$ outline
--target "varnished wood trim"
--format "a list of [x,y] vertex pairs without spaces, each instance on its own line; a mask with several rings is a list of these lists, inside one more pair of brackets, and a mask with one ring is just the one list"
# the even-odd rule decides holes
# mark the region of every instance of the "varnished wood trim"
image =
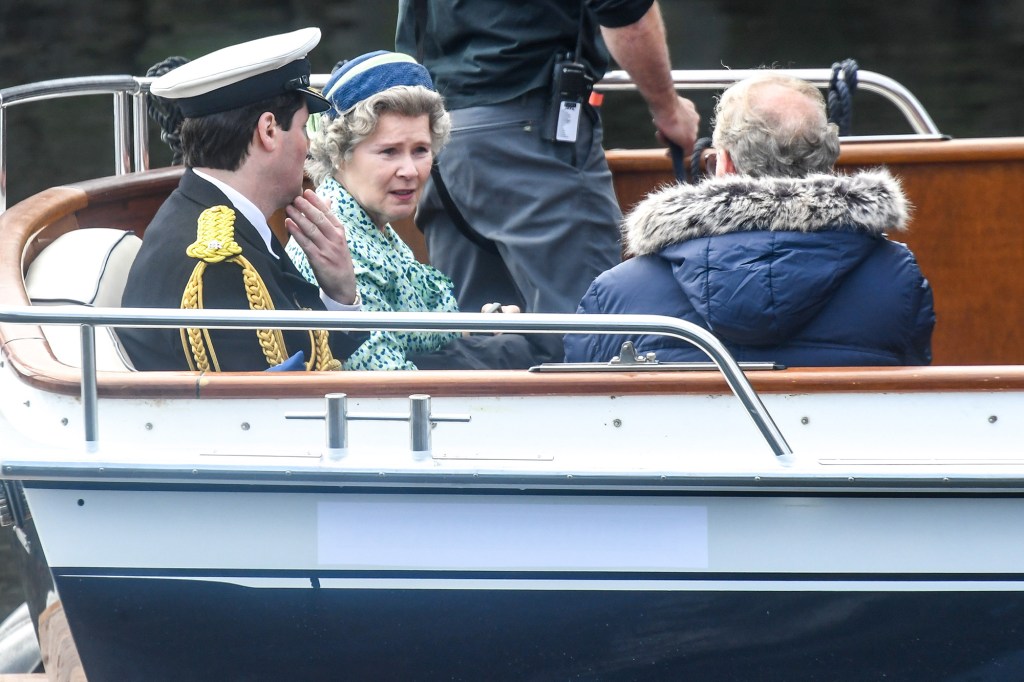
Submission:
[[[420,372],[413,373],[393,372],[386,373],[358,372],[280,377],[252,376],[209,375],[201,383],[201,395],[205,397],[233,397],[258,394],[286,397],[298,394],[318,396],[331,392],[344,392],[354,396],[403,396],[423,392],[439,396],[568,395],[637,395],[729,393],[724,377],[716,372],[611,374],[552,373],[532,373],[525,371]],[[755,389],[764,393],[887,392],[970,390],[1024,390],[1024,367],[928,367],[924,368],[803,368],[772,372],[752,372],[747,375]]]
[[841,167],[847,165],[910,164],[959,163],[1005,161],[1024,161],[1024,138],[980,138],[980,139],[891,142],[844,143],[838,163]]
[[[838,162],[839,166],[868,166],[885,164],[946,163],[985,162],[1015,160],[1024,160],[1024,138],[987,138],[882,142],[844,142]],[[614,172],[672,172],[671,160],[664,149],[642,149],[638,150],[610,150],[605,153]]]
[[[679,372],[621,374],[541,373],[502,371],[397,372],[253,373],[196,374],[191,372],[99,373],[99,395],[106,398],[214,398],[221,399],[321,397],[327,393],[342,392],[354,397],[405,397],[418,392],[440,397],[729,394],[725,379],[718,372]],[[781,371],[748,373],[748,379],[759,394],[886,393],[988,391],[1024,391],[1024,367],[974,367],[872,368],[795,368]],[[57,365],[61,369],[42,375],[23,376],[27,382],[43,390],[77,396],[79,387],[76,369]]]

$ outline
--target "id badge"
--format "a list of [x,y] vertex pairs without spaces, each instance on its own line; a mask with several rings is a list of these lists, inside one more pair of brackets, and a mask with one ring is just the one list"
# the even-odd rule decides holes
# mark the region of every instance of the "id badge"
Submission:
[[556,126],[555,139],[561,142],[575,142],[577,139],[579,124],[579,120],[581,105],[577,102],[570,102],[562,101],[560,105]]

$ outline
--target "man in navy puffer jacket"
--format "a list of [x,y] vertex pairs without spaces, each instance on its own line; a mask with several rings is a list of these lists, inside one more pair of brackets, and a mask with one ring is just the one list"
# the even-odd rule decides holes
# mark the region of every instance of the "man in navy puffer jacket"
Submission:
[[[905,229],[909,208],[898,182],[885,169],[838,176],[830,172],[840,150],[836,126],[827,122],[822,93],[804,81],[766,72],[726,89],[717,107],[713,141],[717,157],[716,177],[697,185],[677,185],[650,194],[624,220],[624,241],[635,257],[598,276],[582,299],[578,312],[656,314],[685,319],[712,331],[739,360],[775,361],[790,366],[842,366],[923,365],[931,362],[930,340],[935,320],[931,289],[905,245],[886,239],[885,232]],[[566,361],[606,362],[619,353],[622,342],[632,340],[639,354],[655,351],[659,361],[705,361],[708,357],[685,341],[654,335],[593,335],[566,335]]]

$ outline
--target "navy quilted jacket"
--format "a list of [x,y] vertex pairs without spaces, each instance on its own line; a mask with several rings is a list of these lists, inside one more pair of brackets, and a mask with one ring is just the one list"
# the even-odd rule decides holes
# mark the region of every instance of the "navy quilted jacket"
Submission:
[[[908,210],[898,185],[885,171],[848,176],[815,176],[801,180],[737,178],[669,188],[647,198],[626,220],[626,244],[639,255],[598,276],[580,302],[579,313],[637,313],[665,315],[693,322],[713,332],[739,360],[775,361],[790,366],[844,366],[923,365],[931,362],[930,339],[935,320],[931,290],[908,248],[883,236],[884,228],[902,229]],[[632,339],[639,352],[655,351],[659,361],[704,361],[708,357],[685,341],[654,335],[594,335],[566,335],[566,361],[607,361],[618,354],[623,341]]]

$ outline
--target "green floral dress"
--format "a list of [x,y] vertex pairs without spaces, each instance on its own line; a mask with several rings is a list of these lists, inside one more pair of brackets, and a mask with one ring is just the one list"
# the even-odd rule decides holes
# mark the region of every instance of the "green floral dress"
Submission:
[[[435,268],[417,261],[409,248],[388,224],[383,230],[378,229],[350,194],[333,178],[328,178],[317,188],[317,194],[331,204],[334,212],[345,226],[363,309],[369,311],[424,312],[459,312],[451,280]],[[437,351],[460,336],[456,333],[428,332],[412,332],[402,333],[373,331],[368,339],[344,363],[345,370],[374,370],[417,369],[407,358],[405,354]],[[305,278],[313,284],[317,282],[305,254],[292,238],[286,248],[288,255]]]

